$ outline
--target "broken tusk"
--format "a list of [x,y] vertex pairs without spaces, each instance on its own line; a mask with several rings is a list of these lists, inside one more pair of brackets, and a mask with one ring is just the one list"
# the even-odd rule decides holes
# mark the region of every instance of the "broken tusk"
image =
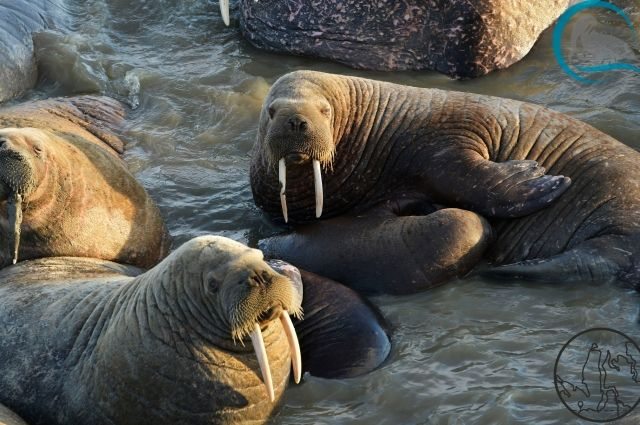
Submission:
[[286,166],[285,159],[281,158],[279,161],[279,171],[280,193],[280,198],[283,216],[286,224],[288,221],[288,217],[286,197]]
[[320,164],[318,160],[314,159],[313,162],[314,182],[315,188],[316,214],[316,218],[320,218],[322,214],[323,206],[323,189],[321,172],[321,168]]
[[263,379],[270,401],[274,403],[275,398],[270,368],[260,326],[257,322],[256,322],[250,336],[258,361],[261,371]]
[[288,313],[285,309],[280,315],[280,319],[289,344],[290,349],[294,380],[296,384],[300,382],[302,373],[302,366],[300,348],[295,329]]

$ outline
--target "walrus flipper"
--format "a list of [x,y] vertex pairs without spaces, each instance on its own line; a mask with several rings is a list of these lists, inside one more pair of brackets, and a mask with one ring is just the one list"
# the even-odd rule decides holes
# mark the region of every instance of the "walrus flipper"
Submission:
[[300,269],[304,288],[302,307],[304,311],[304,319],[295,321],[294,325],[300,342],[303,370],[317,377],[337,379],[355,377],[365,374],[379,367],[387,358],[391,349],[388,325],[375,306],[352,290],[336,282]]
[[614,248],[618,246],[624,246],[619,243],[615,243],[608,238],[597,238],[579,245],[574,248],[546,259],[532,259],[491,268],[480,272],[482,276],[504,279],[518,279],[543,282],[553,282],[557,283],[571,281],[611,281],[617,279],[627,282],[638,289],[640,287],[626,271],[630,270],[632,252],[622,248]]
[[549,206],[569,188],[572,180],[567,176],[546,174],[546,169],[533,160],[510,160],[502,162],[491,161],[472,149],[451,147],[452,143],[451,139],[445,139],[434,143],[423,165],[426,172],[422,175],[429,187],[433,188],[446,203],[452,203],[457,207],[471,210],[487,217],[508,218],[523,217]]

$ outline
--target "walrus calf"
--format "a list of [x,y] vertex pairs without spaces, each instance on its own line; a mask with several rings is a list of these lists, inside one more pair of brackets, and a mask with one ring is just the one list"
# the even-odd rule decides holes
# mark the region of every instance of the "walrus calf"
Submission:
[[[410,87],[354,77],[299,70],[284,76],[274,84],[264,102],[251,167],[251,182],[255,203],[273,217],[283,216],[296,224],[312,221],[317,217],[372,216],[382,223],[416,213],[389,208],[396,218],[372,212],[379,206],[402,202],[421,206],[417,209],[451,207],[467,209],[490,219],[494,239],[476,259],[483,257],[499,267],[490,270],[493,275],[555,281],[571,279],[587,280],[616,278],[638,287],[640,275],[640,154],[589,125],[549,109],[524,102],[474,94]],[[338,233],[334,230],[330,219],[314,225],[313,239],[301,234],[288,235],[288,242],[276,237],[262,244],[266,254],[287,260],[308,259],[300,265],[318,273],[342,268],[342,282],[362,286],[345,278],[354,265],[368,263],[368,279],[388,280],[410,270],[430,269],[419,288],[426,288],[448,276],[450,260],[467,254],[455,251],[447,255],[446,247],[460,242],[438,238],[438,229],[431,230],[434,238],[416,231],[403,233],[395,245],[386,244],[385,232],[403,232],[402,227],[380,225],[375,236],[361,237],[361,230],[351,232],[343,222]],[[377,258],[392,254],[401,242],[407,246],[396,263],[369,261],[359,257],[361,253],[378,249]],[[486,243],[486,239],[474,237],[476,243]],[[430,251],[436,260],[428,261]]]
[[96,259],[61,257],[26,261],[0,270],[0,402],[20,415],[31,425],[160,424],[203,424],[263,422],[274,412],[287,384],[292,363],[296,382],[301,378],[300,352],[294,328],[288,315],[299,316],[302,298],[302,283],[294,268],[279,267],[284,274],[276,272],[263,260],[261,252],[222,237],[204,236],[189,241],[152,269],[142,274],[139,269]]
[[123,144],[114,131],[123,119],[124,111],[118,101],[104,97],[83,96],[74,98],[39,101],[0,110],[0,238],[5,246],[0,251],[0,266],[14,263],[18,260],[58,256],[90,257],[124,263],[146,268],[154,265],[169,252],[169,237],[157,207],[126,167],[119,155],[123,152]]

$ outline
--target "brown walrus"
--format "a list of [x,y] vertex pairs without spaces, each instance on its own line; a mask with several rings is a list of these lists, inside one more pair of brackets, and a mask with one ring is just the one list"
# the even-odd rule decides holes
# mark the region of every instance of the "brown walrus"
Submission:
[[[449,207],[464,208],[489,218],[496,237],[482,256],[497,266],[488,273],[498,276],[557,281],[572,279],[584,280],[617,278],[638,287],[640,275],[640,168],[640,154],[593,127],[558,112],[530,103],[476,94],[410,87],[360,78],[300,70],[283,76],[275,83],[265,100],[251,166],[251,182],[255,203],[273,217],[280,217],[283,211],[294,224],[312,221],[322,213],[322,218],[340,217],[357,224],[354,216],[378,217],[377,206],[400,201],[438,208]],[[353,237],[362,234],[344,225],[338,228],[330,220],[317,223],[311,239],[303,232],[271,239],[262,244],[267,254],[356,286],[376,290],[378,282],[393,277],[401,281],[407,270],[430,268],[438,272],[422,282],[421,289],[443,280],[449,270],[441,262],[461,257],[459,252],[447,253],[448,241],[381,224],[374,237]],[[385,263],[369,262],[367,278],[354,282],[343,278],[350,274],[352,264],[361,264],[367,260],[358,257],[365,249],[395,258]],[[396,217],[383,216],[378,222],[404,219],[415,212],[386,208]],[[396,244],[386,244],[386,232],[399,232]],[[335,276],[331,271],[341,267],[343,276]],[[278,175],[285,184],[281,196]]]
[[289,317],[301,314],[302,284],[300,275],[293,267],[266,263],[261,252],[223,237],[201,236],[187,242],[149,271],[96,259],[63,257],[29,260],[0,270],[0,342],[0,402],[34,425],[155,424],[229,424],[262,423],[275,413],[288,383],[292,365],[296,382],[300,380],[301,359],[296,332]]
[[73,98],[39,101],[0,110],[0,241],[0,265],[7,265],[23,259],[59,256],[89,257],[113,261],[147,268],[155,264],[169,252],[169,237],[158,209],[142,187],[128,170],[119,155],[123,152],[123,143],[113,131],[123,118],[124,112],[119,102],[105,97],[83,96]]

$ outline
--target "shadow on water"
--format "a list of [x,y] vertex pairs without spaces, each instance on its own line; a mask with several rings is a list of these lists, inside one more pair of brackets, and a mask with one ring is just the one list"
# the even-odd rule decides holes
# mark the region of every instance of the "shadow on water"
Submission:
[[[409,85],[467,91],[519,99],[544,104],[588,122],[636,149],[640,148],[640,76],[623,72],[612,74],[606,84],[586,86],[564,74],[553,58],[550,30],[546,31],[527,58],[510,68],[476,80],[459,82],[431,72],[363,72],[324,61],[259,52],[242,39],[235,20],[228,29],[220,20],[217,2],[203,0],[130,2],[122,0],[69,0],[68,8],[73,16],[70,32],[44,31],[36,37],[36,52],[41,65],[40,85],[26,96],[30,99],[90,92],[112,95],[132,106],[123,137],[127,143],[125,158],[130,168],[159,205],[177,245],[200,234],[213,233],[252,243],[281,229],[270,223],[253,204],[248,178],[250,154],[263,97],[277,77],[290,70],[309,69],[375,78]],[[590,326],[607,325],[640,339],[637,321],[639,297],[634,293],[610,284],[578,284],[536,285],[521,283],[507,285],[471,278],[411,297],[377,297],[374,301],[396,327],[393,358],[384,367],[365,377],[339,381],[311,378],[287,391],[284,409],[276,421],[289,424],[320,423],[396,424],[401,423],[549,424],[572,423],[574,418],[559,401],[553,386],[553,362],[559,350],[572,335]],[[638,41],[631,39],[622,22],[605,13],[586,12],[573,19],[563,40],[569,62],[591,64],[611,58],[638,63]],[[640,8],[631,0],[619,1],[640,29]]]

